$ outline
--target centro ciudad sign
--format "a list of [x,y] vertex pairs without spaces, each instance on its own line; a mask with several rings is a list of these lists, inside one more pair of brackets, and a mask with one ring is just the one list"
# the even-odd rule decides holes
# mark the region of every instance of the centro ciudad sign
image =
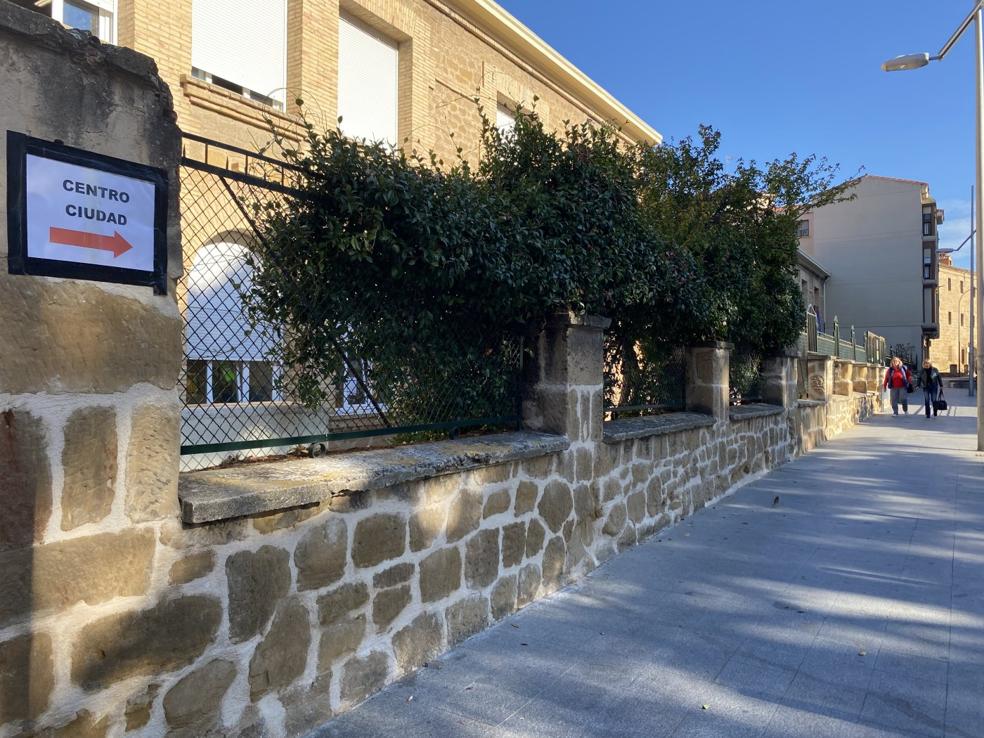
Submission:
[[37,139],[7,131],[9,248],[8,269],[10,273],[83,279],[152,286],[159,295],[166,292],[166,233],[167,177],[163,170]]

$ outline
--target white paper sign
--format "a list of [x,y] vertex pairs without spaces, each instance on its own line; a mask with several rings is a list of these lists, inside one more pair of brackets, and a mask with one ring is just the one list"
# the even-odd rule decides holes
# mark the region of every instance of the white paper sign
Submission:
[[155,240],[155,186],[151,182],[39,156],[28,153],[26,157],[26,253],[28,257],[152,272],[154,268]]

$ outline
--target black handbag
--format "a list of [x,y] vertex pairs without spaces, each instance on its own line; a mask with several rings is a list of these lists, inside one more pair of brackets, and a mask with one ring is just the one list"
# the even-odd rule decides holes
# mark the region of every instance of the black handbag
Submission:
[[945,398],[941,389],[937,397],[933,402],[933,406],[935,411],[944,411],[948,409],[948,404]]

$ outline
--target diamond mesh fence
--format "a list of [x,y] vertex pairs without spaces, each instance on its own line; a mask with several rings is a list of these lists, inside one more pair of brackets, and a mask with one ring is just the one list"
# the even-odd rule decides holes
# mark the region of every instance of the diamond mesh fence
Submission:
[[422,346],[400,346],[400,361],[382,363],[338,345],[336,353],[322,362],[323,372],[312,380],[310,372],[287,364],[280,357],[290,334],[289,328],[252,321],[248,307],[253,272],[249,260],[263,229],[256,220],[257,206],[272,199],[289,208],[292,199],[303,196],[295,186],[300,173],[287,163],[188,134],[181,169],[181,206],[184,273],[176,291],[184,323],[184,359],[180,384],[182,395],[182,469],[190,470],[261,457],[301,452],[316,454],[339,449],[455,436],[464,430],[515,427],[520,419],[519,395],[524,345],[519,338],[489,342],[465,325],[448,326],[447,343],[457,348],[453,365],[441,364]]

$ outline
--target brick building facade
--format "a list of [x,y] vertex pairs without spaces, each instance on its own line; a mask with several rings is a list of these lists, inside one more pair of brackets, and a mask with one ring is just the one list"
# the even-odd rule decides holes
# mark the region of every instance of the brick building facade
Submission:
[[953,266],[950,256],[941,253],[939,263],[939,283],[938,290],[940,333],[939,338],[931,341],[929,357],[941,372],[955,374],[967,373],[969,356],[971,291],[973,276],[969,270]]

